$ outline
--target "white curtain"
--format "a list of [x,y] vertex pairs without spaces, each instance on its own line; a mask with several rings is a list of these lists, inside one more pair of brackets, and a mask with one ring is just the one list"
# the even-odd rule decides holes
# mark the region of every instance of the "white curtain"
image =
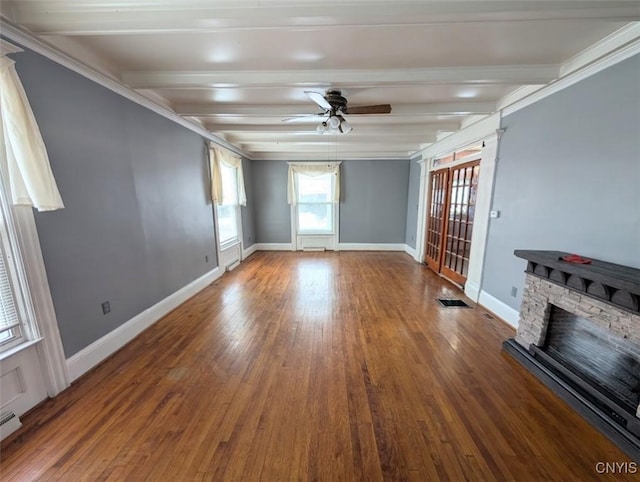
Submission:
[[[211,197],[213,202],[219,205],[237,205],[246,206],[246,196],[242,166],[242,160],[227,151],[211,146],[210,151],[211,189]],[[235,189],[225,189],[223,179],[225,177],[223,171],[223,166],[234,169],[236,173],[236,184]]]
[[333,183],[333,203],[338,203],[340,198],[340,162],[334,162],[332,163],[321,163],[305,164],[289,163],[288,180],[288,203],[293,205],[297,204],[297,184],[295,178],[296,174],[300,174],[311,177],[317,177],[326,174],[334,174]]
[[0,126],[2,133],[0,137],[0,148],[3,152],[4,172],[8,179],[12,204],[31,206],[41,211],[49,211],[64,208],[63,203],[52,172],[44,143],[26,95],[18,76],[12,59],[2,56],[0,60]]

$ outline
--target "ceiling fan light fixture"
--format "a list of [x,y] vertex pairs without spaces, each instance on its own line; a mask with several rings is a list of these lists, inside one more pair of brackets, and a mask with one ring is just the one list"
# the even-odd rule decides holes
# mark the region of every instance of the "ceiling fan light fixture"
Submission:
[[337,130],[340,126],[341,122],[340,118],[334,115],[329,118],[328,123],[329,127],[333,130]]
[[316,129],[317,133],[322,134],[323,134],[327,131],[327,127],[326,122],[323,122],[319,124]]
[[344,134],[345,134],[349,133],[352,129],[352,128],[349,123],[345,120],[342,120],[340,127],[340,131]]

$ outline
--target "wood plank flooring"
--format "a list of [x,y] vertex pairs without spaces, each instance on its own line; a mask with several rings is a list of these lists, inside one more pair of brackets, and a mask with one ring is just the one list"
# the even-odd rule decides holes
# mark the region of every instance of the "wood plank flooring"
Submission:
[[514,332],[499,320],[486,318],[484,308],[456,309],[439,307],[434,298],[460,295],[459,291],[402,253],[289,253],[259,252],[153,326],[66,391],[24,417],[22,433],[2,448],[0,478],[4,481],[44,480],[81,481],[190,481],[211,480],[264,481],[493,480],[633,480],[633,476],[597,474],[596,463],[630,461],[620,451],[501,350],[501,343]]

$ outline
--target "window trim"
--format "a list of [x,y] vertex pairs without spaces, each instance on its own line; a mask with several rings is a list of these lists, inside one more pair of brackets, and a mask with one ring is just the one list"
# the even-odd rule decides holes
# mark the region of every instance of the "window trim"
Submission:
[[28,301],[27,310],[30,310],[29,336],[23,336],[22,342],[4,350],[2,360],[12,356],[36,344],[47,393],[51,398],[70,386],[70,381],[67,364],[47,276],[36,226],[33,208],[26,206],[14,206],[9,203],[7,193],[9,188],[4,177],[0,172],[0,207],[6,220],[9,241],[12,245],[13,251],[22,273],[20,282],[23,295]]

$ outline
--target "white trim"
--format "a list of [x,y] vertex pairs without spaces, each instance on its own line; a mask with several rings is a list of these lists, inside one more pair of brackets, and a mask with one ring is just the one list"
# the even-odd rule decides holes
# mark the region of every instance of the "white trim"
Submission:
[[481,290],[478,303],[496,315],[513,327],[517,329],[519,320],[519,311],[511,307],[484,291]]
[[[640,53],[640,25],[631,30],[636,39],[619,48],[615,51],[598,59],[593,61],[584,67],[574,71],[527,96],[503,108],[503,116],[508,116],[539,101],[571,86],[599,72]],[[583,52],[584,58],[589,58],[588,54]],[[595,44],[597,49],[601,48],[601,45]],[[504,102],[498,102],[501,106]]]
[[466,282],[481,289],[485,256],[490,222],[490,215],[495,179],[499,143],[503,130],[497,129],[494,134],[485,139],[485,145],[482,150],[476,200],[469,258],[469,263]]
[[257,246],[255,243],[249,247],[245,250],[242,251],[242,260],[244,260],[246,259],[257,251]]
[[220,250],[224,251],[225,250],[229,249],[236,246],[241,245],[241,243],[239,237],[238,237],[231,239],[220,245]]
[[143,331],[155,323],[171,311],[192,297],[222,276],[223,272],[220,268],[215,268],[134,317],[72,356],[66,361],[71,381],[74,381],[132,340]]
[[3,35],[25,47],[77,73],[123,97],[164,117],[241,156],[247,158],[251,158],[246,153],[224,139],[213,134],[198,124],[182,117],[166,107],[154,102],[128,87],[122,83],[77,60],[49,44],[35,37],[30,33],[3,18],[0,22],[0,29]]
[[493,134],[500,128],[501,118],[500,113],[498,112],[479,121],[427,147],[421,151],[423,158],[434,158],[460,149],[466,146],[479,142]]
[[464,286],[464,292],[467,297],[473,301],[477,303],[479,299],[480,293],[480,286],[474,283],[467,280]]
[[23,206],[14,206],[12,211],[23,256],[23,263],[27,276],[31,301],[35,312],[35,319],[40,336],[44,338],[43,342],[37,347],[48,396],[53,397],[68,387],[70,383],[58,322],[53,303],[32,208]]
[[395,251],[406,252],[406,245],[403,243],[339,243],[338,247],[340,251]]
[[416,261],[420,263],[424,262],[425,252],[426,219],[427,213],[427,199],[429,199],[429,187],[428,182],[429,176],[430,160],[424,157],[417,161],[420,165],[420,179],[419,192],[416,237]]
[[29,340],[12,347],[7,350],[0,352],[0,362],[11,357],[12,356],[28,348],[41,342],[44,339],[41,337],[35,339]]
[[417,254],[416,249],[406,244],[404,246],[404,252],[410,256],[415,260],[417,261]]
[[254,246],[256,251],[292,251],[292,243],[255,243]]
[[5,55],[22,52],[24,51],[23,49],[17,46],[12,43],[0,38],[0,55],[4,56]]
[[560,77],[562,78],[569,74],[578,70],[605,56],[609,55],[628,44],[637,40],[640,38],[640,22],[635,21],[628,24],[609,35],[586,48],[561,64],[560,69]]

